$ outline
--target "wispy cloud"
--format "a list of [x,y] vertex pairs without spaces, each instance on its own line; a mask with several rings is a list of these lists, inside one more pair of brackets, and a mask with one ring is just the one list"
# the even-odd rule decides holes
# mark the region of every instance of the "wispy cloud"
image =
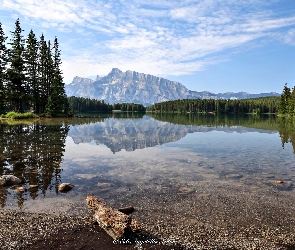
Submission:
[[295,46],[295,29],[290,29],[285,36],[282,37],[284,37],[284,41],[285,43],[290,45]]
[[[123,0],[90,0],[86,1],[72,0],[63,1],[59,0],[44,1],[38,0],[3,0],[0,8],[7,11],[18,12],[29,24],[37,23],[47,29],[53,29],[77,35],[74,43],[63,44],[66,52],[70,51],[73,53],[64,55],[63,68],[66,82],[70,82],[74,75],[87,76],[95,74],[107,74],[112,67],[118,67],[123,70],[129,69],[163,76],[187,74],[201,70],[208,65],[229,59],[223,51],[233,50],[254,41],[259,42],[259,38],[276,37],[277,33],[284,34],[285,39],[277,39],[290,45],[295,45],[294,40],[295,34],[294,30],[295,20],[294,12],[286,10],[280,14],[272,8],[273,4],[278,4],[277,0],[266,1],[262,0],[186,0],[182,1],[174,0],[165,1],[147,0],[135,0],[131,1]],[[89,35],[89,39],[85,40],[85,35]]]

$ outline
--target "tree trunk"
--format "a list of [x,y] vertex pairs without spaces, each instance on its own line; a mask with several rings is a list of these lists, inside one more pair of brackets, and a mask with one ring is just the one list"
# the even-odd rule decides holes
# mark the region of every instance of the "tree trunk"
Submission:
[[130,233],[138,231],[140,227],[136,221],[131,217],[117,210],[111,208],[101,202],[93,196],[87,196],[86,201],[88,207],[94,211],[94,217],[98,223],[100,227],[104,229],[114,240],[117,240],[128,236]]

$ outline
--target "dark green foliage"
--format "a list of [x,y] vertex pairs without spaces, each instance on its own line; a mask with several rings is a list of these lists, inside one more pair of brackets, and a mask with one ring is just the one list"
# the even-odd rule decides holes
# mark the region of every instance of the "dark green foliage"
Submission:
[[73,96],[68,98],[69,103],[72,110],[77,113],[84,112],[108,112],[112,111],[112,105],[107,104],[102,101],[88,98],[78,97]]
[[27,100],[28,95],[28,91],[27,86],[25,80],[25,75],[24,52],[24,40],[22,34],[23,31],[20,26],[19,19],[16,20],[15,26],[15,30],[12,34],[11,42],[9,43],[11,47],[9,51],[9,59],[8,57],[9,65],[8,71],[7,94],[7,98],[10,102],[9,106],[11,110],[19,112],[23,112],[23,106]]
[[50,41],[46,42],[43,33],[38,41],[32,29],[25,41],[22,35],[23,30],[21,29],[19,19],[17,19],[10,43],[11,48],[7,51],[5,43],[6,38],[0,24],[0,114],[6,110],[11,111],[22,112],[30,110],[36,113],[46,113],[47,116],[67,115],[71,112],[69,106],[68,100],[65,93],[62,73],[60,68],[61,62],[57,38],[55,38],[53,47],[51,46]]
[[226,100],[204,99],[189,99],[170,101],[155,104],[149,107],[147,107],[147,111],[153,112],[168,113],[216,113],[223,114],[252,113],[256,114],[263,113],[277,113],[279,104],[279,97],[263,97],[261,98],[256,98],[237,100]]
[[38,44],[39,44],[35,35],[32,30],[31,30],[26,41],[25,59],[26,71],[26,80],[28,84],[29,88],[29,92],[31,104],[34,111],[38,111],[39,109],[40,97],[39,82],[38,61]]
[[283,91],[280,98],[279,110],[279,114],[285,116],[294,116],[295,112],[295,88],[294,86],[291,93],[291,89],[287,86],[287,83],[286,83],[283,89]]
[[283,90],[283,91],[280,98],[280,107],[279,105],[280,114],[286,114],[288,109],[288,104],[291,94],[290,88],[289,88],[286,83]]
[[107,104],[102,101],[94,99],[79,97],[77,97],[73,96],[68,98],[71,109],[77,113],[84,112],[110,112],[113,110],[125,111],[132,112],[145,112],[145,107],[141,104],[128,103],[118,104],[112,104],[114,105]]
[[54,45],[53,47],[54,51],[53,60],[53,77],[52,84],[50,88],[48,99],[46,107],[46,114],[49,116],[55,116],[62,113],[68,113],[70,109],[69,107],[69,103],[64,89],[64,84],[62,74],[60,67],[61,63],[60,55],[60,51],[58,47],[58,43],[57,36],[54,41]]
[[44,113],[46,110],[46,105],[48,105],[49,97],[52,91],[52,84],[54,77],[54,66],[53,59],[51,53],[51,45],[50,41],[46,42],[44,38],[44,37],[43,33],[40,38],[39,47],[39,59],[40,57],[39,66],[39,73],[40,77],[39,81],[40,91],[40,96],[41,100],[39,110],[40,113]]
[[8,49],[7,49],[5,44],[7,37],[6,37],[2,28],[2,24],[0,22],[0,113],[1,115],[4,111],[4,105],[5,99],[4,101],[5,95],[5,87],[7,80],[6,68],[8,57]]

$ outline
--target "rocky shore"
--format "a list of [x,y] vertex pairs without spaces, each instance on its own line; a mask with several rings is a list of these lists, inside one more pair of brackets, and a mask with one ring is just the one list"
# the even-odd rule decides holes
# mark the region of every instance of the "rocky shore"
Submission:
[[155,244],[151,241],[133,242],[133,244],[120,244],[121,242],[114,242],[112,238],[108,235],[95,223],[90,214],[83,217],[58,215],[36,213],[22,212],[12,210],[0,209],[0,249],[11,250],[36,250],[63,249],[61,250],[74,249],[104,249],[117,250],[140,249],[184,249],[183,247],[174,245],[173,247],[167,245]]
[[24,212],[12,209],[0,209],[0,249],[89,249],[179,249],[242,249],[255,249],[288,250],[295,249],[294,217],[290,219],[290,214],[280,206],[276,207],[269,204],[269,208],[255,202],[248,205],[255,211],[249,211],[247,215],[242,214],[247,208],[241,208],[240,198],[234,197],[222,197],[218,195],[199,197],[198,204],[189,202],[180,195],[174,201],[174,205],[165,203],[165,196],[158,200],[141,200],[136,205],[137,211],[132,216],[143,225],[150,237],[133,242],[126,240],[116,242],[95,223],[92,212],[81,208],[82,203],[78,205],[78,211],[71,210],[64,213],[54,212],[50,213],[30,212]]
[[276,180],[270,180],[268,189],[257,186],[238,186],[228,180],[220,185],[216,183],[200,186],[197,191],[194,187],[173,185],[169,187],[158,185],[151,189],[138,189],[136,193],[129,194],[125,189],[110,192],[104,197],[101,193],[100,200],[115,209],[128,205],[132,205],[136,209],[132,216],[144,229],[140,234],[124,240],[114,242],[112,238],[95,223],[93,212],[87,208],[85,200],[86,196],[82,195],[78,189],[54,198],[39,199],[28,201],[21,209],[17,209],[8,201],[5,208],[0,209],[0,249],[63,249],[174,249],[212,249],[225,250],[229,249],[246,250],[250,249],[265,250],[290,250],[295,248],[294,190],[289,188],[291,184],[287,181],[280,183]]

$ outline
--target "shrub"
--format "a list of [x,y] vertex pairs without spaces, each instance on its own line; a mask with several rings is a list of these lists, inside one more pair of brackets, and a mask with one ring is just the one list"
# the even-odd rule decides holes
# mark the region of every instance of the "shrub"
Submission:
[[5,116],[5,118],[17,119],[21,119],[36,118],[40,118],[37,115],[30,112],[22,113],[17,113],[13,111],[8,113]]

